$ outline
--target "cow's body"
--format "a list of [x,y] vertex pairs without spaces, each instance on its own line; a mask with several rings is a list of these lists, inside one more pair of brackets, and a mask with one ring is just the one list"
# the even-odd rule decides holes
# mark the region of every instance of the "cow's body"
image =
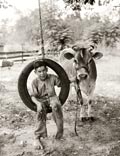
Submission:
[[[95,58],[99,59],[103,55],[100,53],[94,53],[94,55],[88,50],[90,49],[84,48],[77,47],[76,49],[71,49],[71,48],[63,50],[61,54],[60,59],[61,64],[65,70],[68,75],[70,80],[74,83],[76,87],[76,80],[77,78],[78,85],[81,91],[82,96],[83,100],[83,105],[81,105],[80,119],[86,117],[86,115],[89,117],[93,116],[91,108],[91,103],[93,95],[93,94],[95,87],[97,77],[97,73],[96,66],[94,59]],[[87,113],[86,114],[85,107],[86,103],[88,108],[87,111]]]

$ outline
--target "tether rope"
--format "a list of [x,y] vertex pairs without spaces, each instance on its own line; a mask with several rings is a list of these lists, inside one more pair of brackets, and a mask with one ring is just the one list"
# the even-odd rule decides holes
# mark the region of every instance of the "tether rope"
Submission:
[[[76,107],[75,120],[74,129],[76,136],[79,136],[77,131],[77,127],[78,115],[78,110],[79,112],[80,113],[81,106],[83,105],[83,98],[81,92],[81,90],[79,84],[79,82],[76,77],[76,81],[75,84],[76,82],[75,88],[77,96],[77,102]],[[79,115],[80,115],[80,114],[79,114]]]

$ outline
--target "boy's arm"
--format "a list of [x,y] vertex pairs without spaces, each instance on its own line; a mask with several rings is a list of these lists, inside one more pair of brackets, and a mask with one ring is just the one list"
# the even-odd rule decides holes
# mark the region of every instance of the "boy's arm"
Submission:
[[54,75],[54,85],[58,87],[61,87],[61,82],[58,76]]
[[74,77],[69,78],[70,83],[72,83],[76,82],[76,76]]
[[32,96],[31,98],[33,102],[37,105],[37,112],[40,112],[42,109],[42,104],[36,97]]
[[42,106],[41,102],[37,99],[38,93],[36,86],[36,84],[34,80],[32,83],[32,89],[31,98],[33,102],[37,105],[37,111],[41,111],[42,107]]

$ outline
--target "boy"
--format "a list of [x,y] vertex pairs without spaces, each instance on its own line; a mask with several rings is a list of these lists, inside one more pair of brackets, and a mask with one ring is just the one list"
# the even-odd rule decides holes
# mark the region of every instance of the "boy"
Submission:
[[47,137],[46,120],[46,116],[48,111],[52,108],[52,112],[53,118],[56,124],[57,128],[57,133],[55,138],[58,139],[60,139],[63,135],[63,115],[60,101],[55,92],[55,90],[54,86],[56,86],[60,87],[61,85],[60,81],[58,77],[52,74],[48,74],[47,72],[48,70],[45,64],[42,63],[42,66],[40,61],[36,61],[34,64],[35,73],[37,76],[38,77],[34,79],[32,83],[32,93],[31,97],[32,101],[36,104],[37,108],[37,128],[35,131],[35,143],[34,145],[36,149],[43,149],[42,143],[41,142],[41,138]]

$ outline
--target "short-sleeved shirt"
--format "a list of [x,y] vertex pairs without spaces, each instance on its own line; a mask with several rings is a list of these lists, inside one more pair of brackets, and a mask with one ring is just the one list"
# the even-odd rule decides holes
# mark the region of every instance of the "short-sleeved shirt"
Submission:
[[41,79],[37,77],[37,78],[33,80],[32,85],[32,91],[31,96],[33,96],[37,98],[38,99],[43,99],[47,97],[51,97],[56,95],[55,88],[55,86],[61,87],[61,83],[60,80],[56,75],[48,74],[46,79],[44,81],[40,80]]

